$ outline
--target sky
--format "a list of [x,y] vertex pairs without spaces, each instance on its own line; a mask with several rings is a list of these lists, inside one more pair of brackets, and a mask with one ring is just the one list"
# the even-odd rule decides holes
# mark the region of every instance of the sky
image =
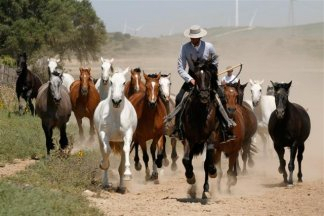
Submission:
[[[98,15],[104,22],[108,32],[118,32],[129,33],[133,35],[148,37],[158,37],[164,35],[168,35],[182,32],[192,25],[197,24],[205,28],[235,26],[237,22],[236,19],[236,0],[201,0],[203,1],[195,0],[190,1],[178,0],[145,0],[91,0],[92,5]],[[238,0],[238,26],[249,26],[251,22],[253,26],[264,27],[279,27],[293,25],[299,25],[313,23],[324,22],[324,0]],[[293,19],[290,18],[293,13]]]

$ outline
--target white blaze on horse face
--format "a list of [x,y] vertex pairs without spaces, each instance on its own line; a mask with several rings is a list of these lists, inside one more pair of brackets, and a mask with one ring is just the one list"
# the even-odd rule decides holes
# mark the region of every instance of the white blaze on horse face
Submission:
[[163,96],[168,100],[170,98],[170,94],[171,82],[169,77],[161,77],[159,81],[160,87],[160,91],[162,95]]
[[261,98],[262,94],[262,85],[261,87],[262,82],[256,81],[250,82],[251,84],[251,94],[253,106],[257,106]]
[[48,66],[50,73],[53,73],[57,67],[59,65],[57,63],[60,61],[52,58],[50,59],[48,59]]
[[138,74],[135,74],[136,82],[136,88],[135,86],[136,91],[139,91],[139,79]]
[[111,61],[107,59],[101,59],[102,61],[101,70],[102,68],[101,78],[103,82],[107,83],[109,78],[112,74],[111,68],[112,64],[112,61]]
[[152,83],[151,81],[152,87],[152,100],[151,98],[152,102],[153,102],[157,101],[156,100],[154,93],[156,83],[153,81]]

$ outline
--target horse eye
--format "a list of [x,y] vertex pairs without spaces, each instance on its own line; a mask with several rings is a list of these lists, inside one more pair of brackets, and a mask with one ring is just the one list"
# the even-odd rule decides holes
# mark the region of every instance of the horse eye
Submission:
[[125,82],[122,84],[125,85],[127,83]]

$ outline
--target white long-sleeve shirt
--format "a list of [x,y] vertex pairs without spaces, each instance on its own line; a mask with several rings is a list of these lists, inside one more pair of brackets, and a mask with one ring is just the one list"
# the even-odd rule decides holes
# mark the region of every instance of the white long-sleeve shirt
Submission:
[[194,70],[194,66],[193,61],[195,61],[199,58],[200,60],[205,59],[203,60],[213,59],[213,63],[216,67],[218,66],[217,57],[215,50],[212,44],[208,42],[202,41],[201,40],[199,46],[195,48],[191,42],[185,43],[187,44],[182,45],[179,58],[178,59],[178,72],[180,76],[184,79],[184,81],[188,83],[192,79],[193,79],[186,70],[185,71],[187,64],[190,70]]

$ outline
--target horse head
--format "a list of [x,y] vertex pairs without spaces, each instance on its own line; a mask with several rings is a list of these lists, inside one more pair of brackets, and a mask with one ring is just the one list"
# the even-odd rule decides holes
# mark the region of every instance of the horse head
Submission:
[[[248,83],[244,83],[246,84],[240,84],[238,90],[238,99],[237,103],[241,105],[243,104],[244,94],[245,87],[246,87]],[[240,83],[240,80],[239,81]]]
[[136,92],[140,91],[140,87],[141,77],[140,72],[141,74],[141,69],[139,68],[134,68],[136,69],[132,69],[131,72],[131,78],[130,85],[134,88],[135,92]]
[[110,87],[109,89],[111,97],[111,100],[114,108],[119,108],[122,101],[123,101],[124,97],[124,90],[126,82],[126,78],[125,77],[128,72],[129,72],[129,68],[127,68],[123,71],[119,71],[115,73],[109,78],[110,80]]
[[262,81],[254,80],[254,81],[250,79],[250,81],[249,81],[251,85],[251,93],[253,106],[256,107],[260,101],[261,100],[262,92],[262,85],[264,81],[263,79]]
[[238,83],[232,84],[225,84],[224,87],[224,92],[226,100],[226,108],[229,115],[229,116],[233,116],[236,110],[236,107],[238,103],[239,92],[240,80]]
[[60,63],[60,59],[53,58],[49,58],[48,60],[47,58],[48,66],[48,71],[49,75],[53,73],[56,69],[58,66],[59,61]]
[[148,75],[143,72],[145,80],[146,80],[145,87],[146,85],[145,96],[146,98],[150,107],[152,108],[156,106],[158,97],[159,97],[159,81],[161,76],[161,72],[160,72],[157,74],[150,74]]
[[168,101],[170,100],[171,88],[171,75],[170,73],[168,74],[162,74],[159,81],[160,89],[159,88],[161,97],[164,101]]
[[26,53],[22,53],[24,54],[20,54],[17,56],[17,60],[16,63],[17,67],[16,72],[18,76],[24,71],[27,69],[27,57]]
[[49,86],[50,92],[55,104],[58,105],[60,103],[61,99],[61,93],[60,88],[63,82],[62,79],[63,73],[64,72],[58,69],[53,72],[53,75],[50,76],[49,82]]
[[214,65],[211,64],[211,61],[207,60],[208,61],[204,60],[205,61],[193,61],[194,65],[194,68],[192,76],[195,79],[196,83],[194,88],[194,92],[197,94],[200,99],[200,102],[204,104],[208,103],[210,100],[212,88],[212,86],[213,74],[215,77],[215,70]]
[[81,86],[80,84],[81,89],[81,93],[84,97],[85,96],[88,94],[89,86],[90,84],[88,83],[92,82],[92,79],[90,74],[91,68],[81,68],[79,69],[80,71],[80,80]]
[[272,85],[274,88],[274,94],[275,98],[276,108],[275,112],[278,119],[280,119],[284,118],[286,108],[288,103],[290,102],[288,100],[289,90],[291,86],[292,82],[291,80],[289,83],[279,83],[275,82],[274,84],[271,80]]
[[273,86],[269,86],[268,84],[267,89],[266,95],[270,95],[274,96],[274,87]]
[[112,64],[114,60],[113,58],[109,60],[110,59],[105,59],[101,57],[101,63],[102,61],[101,70],[101,79],[104,85],[107,85],[109,80],[109,77],[114,73],[114,69],[112,65]]

